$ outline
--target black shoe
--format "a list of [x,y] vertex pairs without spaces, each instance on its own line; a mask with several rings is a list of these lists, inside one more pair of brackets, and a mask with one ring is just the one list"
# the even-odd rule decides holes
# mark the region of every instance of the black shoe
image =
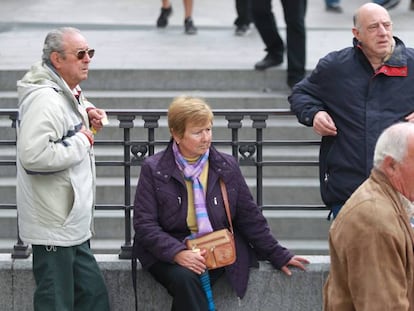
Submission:
[[264,57],[264,59],[260,61],[255,64],[255,69],[260,71],[268,69],[268,68],[278,66],[283,63],[283,58],[274,58],[272,55],[268,54]]
[[248,33],[250,29],[249,25],[240,25],[236,27],[235,34],[237,36],[243,36],[247,34],[248,34]]
[[161,12],[159,17],[157,20],[157,27],[160,28],[165,28],[168,24],[168,19],[172,13],[172,6],[168,7],[170,8],[161,8]]
[[414,10],[414,1],[412,0],[410,4],[410,10]]
[[338,13],[342,13],[343,11],[343,10],[339,4],[337,3],[333,4],[331,4],[326,6],[326,10],[327,12]]
[[395,7],[399,4],[401,0],[375,0],[377,1],[373,1],[373,2],[378,4],[382,6],[386,9],[391,9]]
[[184,23],[185,33],[190,35],[195,34],[197,33],[197,29],[194,25],[193,21],[191,17],[189,17],[185,19]]

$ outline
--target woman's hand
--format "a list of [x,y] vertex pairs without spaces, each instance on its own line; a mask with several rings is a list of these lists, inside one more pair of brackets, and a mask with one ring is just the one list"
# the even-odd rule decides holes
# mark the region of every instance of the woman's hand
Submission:
[[281,268],[281,271],[285,273],[286,275],[290,276],[292,273],[288,267],[289,266],[294,266],[302,270],[306,270],[304,264],[309,264],[309,261],[305,258],[297,256],[293,256],[287,264]]
[[187,268],[196,273],[199,274],[203,273],[206,269],[205,260],[204,255],[206,254],[206,250],[195,250],[197,251],[189,250],[183,250],[175,255],[174,260],[176,263],[182,266]]

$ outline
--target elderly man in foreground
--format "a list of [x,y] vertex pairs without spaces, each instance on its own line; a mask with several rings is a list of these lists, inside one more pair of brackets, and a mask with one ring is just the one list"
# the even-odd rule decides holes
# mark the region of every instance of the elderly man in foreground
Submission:
[[414,253],[413,249],[414,241],[414,233],[410,220],[413,214],[414,188],[414,123],[406,123],[398,123],[386,129],[380,136],[376,144],[374,155],[374,167],[368,179],[354,192],[332,224],[329,235],[329,240],[331,263],[330,273],[324,288],[324,311],[377,310],[414,310]]

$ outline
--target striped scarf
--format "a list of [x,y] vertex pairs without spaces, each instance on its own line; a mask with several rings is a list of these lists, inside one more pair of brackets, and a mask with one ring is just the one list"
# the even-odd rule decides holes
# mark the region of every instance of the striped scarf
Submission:
[[[198,232],[192,235],[188,238],[192,239],[213,231],[208,215],[206,207],[206,202],[202,184],[199,178],[208,160],[209,154],[209,150],[198,159],[194,164],[190,164],[181,154],[175,141],[172,147],[175,158],[175,161],[178,167],[182,172],[185,179],[192,182],[194,205],[197,222]],[[200,281],[207,299],[209,311],[215,311],[215,307],[208,270],[200,275]]]
[[173,150],[175,158],[175,162],[183,174],[185,179],[191,181],[192,185],[195,211],[197,222],[198,231],[192,238],[198,237],[213,231],[208,215],[206,207],[206,202],[202,184],[201,183],[199,177],[202,171],[208,160],[209,154],[209,150],[198,159],[194,164],[190,164],[181,154],[175,142],[173,144]]

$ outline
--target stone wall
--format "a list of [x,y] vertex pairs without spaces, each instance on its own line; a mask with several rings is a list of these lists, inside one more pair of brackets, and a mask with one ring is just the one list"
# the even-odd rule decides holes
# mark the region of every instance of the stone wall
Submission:
[[[213,289],[217,310],[236,311],[318,311],[322,310],[322,290],[329,268],[329,256],[305,256],[312,262],[308,265],[306,273],[294,268],[293,275],[289,277],[274,269],[267,262],[260,262],[260,268],[252,268],[247,293],[243,299],[239,300],[227,283],[225,278],[220,279]],[[31,258],[13,260],[9,254],[0,254],[0,311],[31,311],[34,286]],[[135,306],[131,273],[131,262],[127,260],[119,260],[116,255],[96,255],[97,260],[104,274],[110,296],[112,311],[133,311]],[[138,289],[138,311],[166,311],[170,310],[171,299],[165,290],[159,284],[155,282],[149,274],[139,268],[137,277]]]

